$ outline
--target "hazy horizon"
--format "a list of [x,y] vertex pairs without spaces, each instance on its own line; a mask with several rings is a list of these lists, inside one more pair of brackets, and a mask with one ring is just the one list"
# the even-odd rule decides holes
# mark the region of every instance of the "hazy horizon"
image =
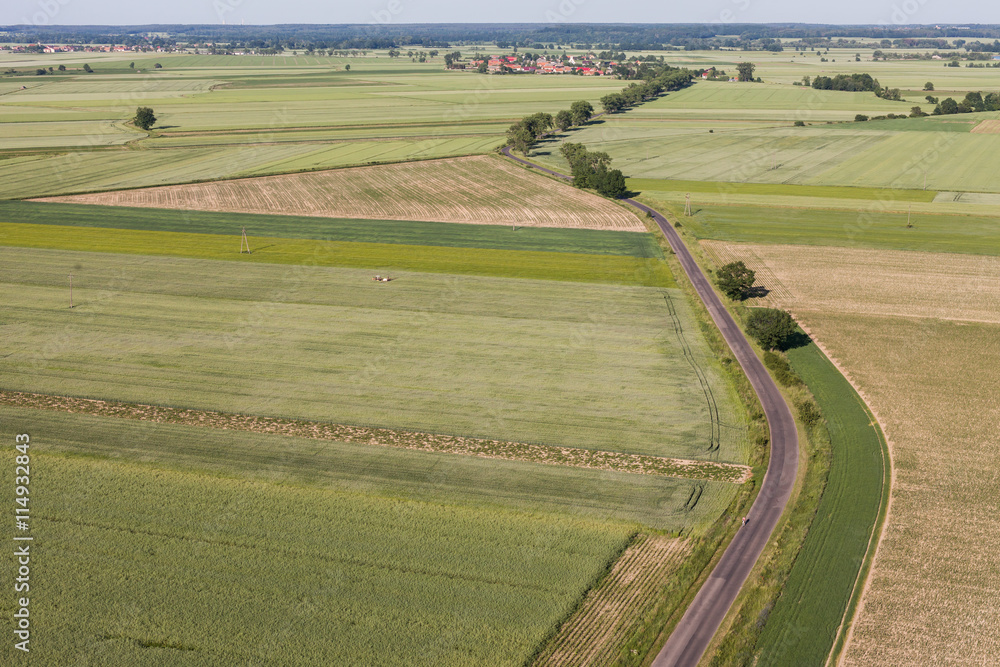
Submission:
[[288,24],[361,24],[382,25],[452,23],[530,23],[535,24],[590,23],[606,24],[713,23],[723,26],[730,23],[796,23],[838,25],[879,25],[1000,24],[1000,3],[984,7],[982,3],[964,0],[942,3],[926,0],[843,0],[837,3],[807,4],[792,0],[711,0],[695,5],[672,6],[646,1],[611,5],[588,0],[512,0],[494,5],[476,6],[453,0],[432,3],[409,0],[362,0],[347,7],[330,6],[310,0],[288,0],[279,4],[253,0],[181,0],[156,8],[122,0],[13,0],[0,9],[0,25],[59,25],[68,27],[86,25],[240,24],[262,26]]

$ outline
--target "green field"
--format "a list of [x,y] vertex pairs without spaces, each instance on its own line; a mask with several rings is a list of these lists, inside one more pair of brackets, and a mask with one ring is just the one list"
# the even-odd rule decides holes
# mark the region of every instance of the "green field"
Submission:
[[[46,664],[68,664],[83,659],[104,664],[181,664],[226,665],[260,662],[277,665],[360,664],[390,654],[405,664],[521,665],[626,545],[633,528],[625,524],[497,510],[463,508],[180,473],[115,461],[45,455],[44,435],[32,450],[32,496],[36,555],[32,560],[32,647]],[[11,641],[1,650],[7,662],[15,660]],[[13,615],[13,596],[3,602],[4,615]],[[4,571],[11,578],[15,560],[4,559]]]
[[520,227],[514,230],[507,226],[413,221],[336,219],[315,217],[226,213],[35,202],[0,201],[0,222],[37,224],[224,235],[237,235],[244,225],[252,237],[272,237],[347,242],[486,249],[616,255],[646,258],[662,258],[663,254],[652,234],[540,227]]
[[[701,337],[681,334],[709,385],[703,389],[698,374],[681,351],[677,331],[696,331],[689,308],[678,292],[657,288],[400,273],[392,284],[373,283],[370,271],[75,252],[5,248],[0,284],[8,315],[5,326],[14,341],[0,367],[6,389],[449,433],[460,435],[742,463],[746,456],[743,427],[720,367]],[[68,310],[67,272],[74,273],[74,309]]]
[[662,259],[601,254],[593,255],[570,253],[330,241],[253,236],[252,254],[239,254],[240,235],[193,234],[16,223],[0,223],[5,245],[13,247],[59,249],[210,259],[251,264],[275,264],[363,268],[378,272],[416,271],[449,274],[666,287],[675,287],[673,276]]
[[[489,509],[502,508],[532,513],[556,514],[645,525],[657,530],[699,533],[708,527],[731,501],[739,487],[727,483],[636,474],[373,446],[278,435],[85,415],[1,405],[0,412],[6,424],[26,424],[45,437],[45,451],[135,461],[172,470],[387,497],[397,499]],[[696,503],[689,502],[693,493],[701,493]]]
[[[772,208],[741,206],[693,206],[694,216],[683,217],[683,204],[672,204],[667,207],[674,211],[683,226],[698,238],[743,242],[808,245],[820,245],[996,255],[1000,253],[1000,217],[964,215],[937,215],[900,212],[892,213],[857,211],[779,207]],[[652,205],[664,206],[655,194],[645,199]],[[913,227],[907,227],[908,218]]]
[[789,361],[808,386],[825,417],[830,438],[832,457],[829,475],[814,520],[782,593],[769,615],[758,643],[759,665],[824,666],[838,636],[849,601],[855,603],[857,577],[867,575],[870,540],[877,519],[883,511],[888,491],[888,474],[881,435],[864,403],[847,381],[814,344],[788,351]]
[[[487,153],[502,143],[505,127],[528,112],[556,110],[582,98],[596,104],[601,95],[620,90],[621,83],[601,77],[494,77],[444,69],[441,55],[421,64],[387,57],[384,51],[357,58],[298,56],[199,56],[176,54],[85,54],[96,73],[88,75],[81,72],[84,54],[54,54],[42,61],[66,64],[69,72],[45,77],[18,77],[18,84],[0,98],[0,122],[5,130],[0,148],[0,199],[153,185],[404,160]],[[123,127],[139,104],[154,108],[158,121],[151,136]],[[0,65],[28,68],[39,56],[0,53]],[[126,67],[132,60],[138,73]],[[163,69],[150,69],[158,61]]]

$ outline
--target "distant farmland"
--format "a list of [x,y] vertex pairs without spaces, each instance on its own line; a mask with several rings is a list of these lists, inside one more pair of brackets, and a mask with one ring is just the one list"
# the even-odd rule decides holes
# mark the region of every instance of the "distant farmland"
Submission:
[[174,209],[317,216],[335,218],[416,220],[507,225],[646,231],[638,217],[611,202],[529,172],[513,164],[487,156],[357,168],[144,189],[47,198],[47,201]]

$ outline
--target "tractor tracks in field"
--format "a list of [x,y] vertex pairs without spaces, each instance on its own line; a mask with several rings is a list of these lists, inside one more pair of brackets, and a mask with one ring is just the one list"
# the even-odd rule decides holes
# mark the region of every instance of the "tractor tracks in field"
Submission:
[[[777,386],[677,232],[666,218],[656,210],[633,199],[622,201],[650,216],[667,239],[687,277],[746,375],[759,399],[769,425],[770,437],[770,460],[758,494],[742,528],[738,531],[652,663],[653,667],[695,667],[700,661],[770,539],[791,496],[798,469],[799,444],[796,426],[790,410]],[[510,147],[501,150],[507,157],[527,167],[569,181],[567,176],[511,155]]]

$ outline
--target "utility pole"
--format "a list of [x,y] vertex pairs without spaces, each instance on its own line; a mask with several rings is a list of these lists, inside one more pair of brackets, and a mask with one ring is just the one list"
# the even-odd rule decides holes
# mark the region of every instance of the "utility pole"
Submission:
[[251,252],[246,232],[245,227],[243,227],[242,230],[240,252],[241,255],[244,251],[244,246],[245,244],[247,254],[251,254]]
[[692,215],[691,210],[691,194],[687,192],[686,197],[685,216],[689,217]]
[[70,308],[74,308],[73,301],[73,291],[72,274],[69,275],[70,283]]

